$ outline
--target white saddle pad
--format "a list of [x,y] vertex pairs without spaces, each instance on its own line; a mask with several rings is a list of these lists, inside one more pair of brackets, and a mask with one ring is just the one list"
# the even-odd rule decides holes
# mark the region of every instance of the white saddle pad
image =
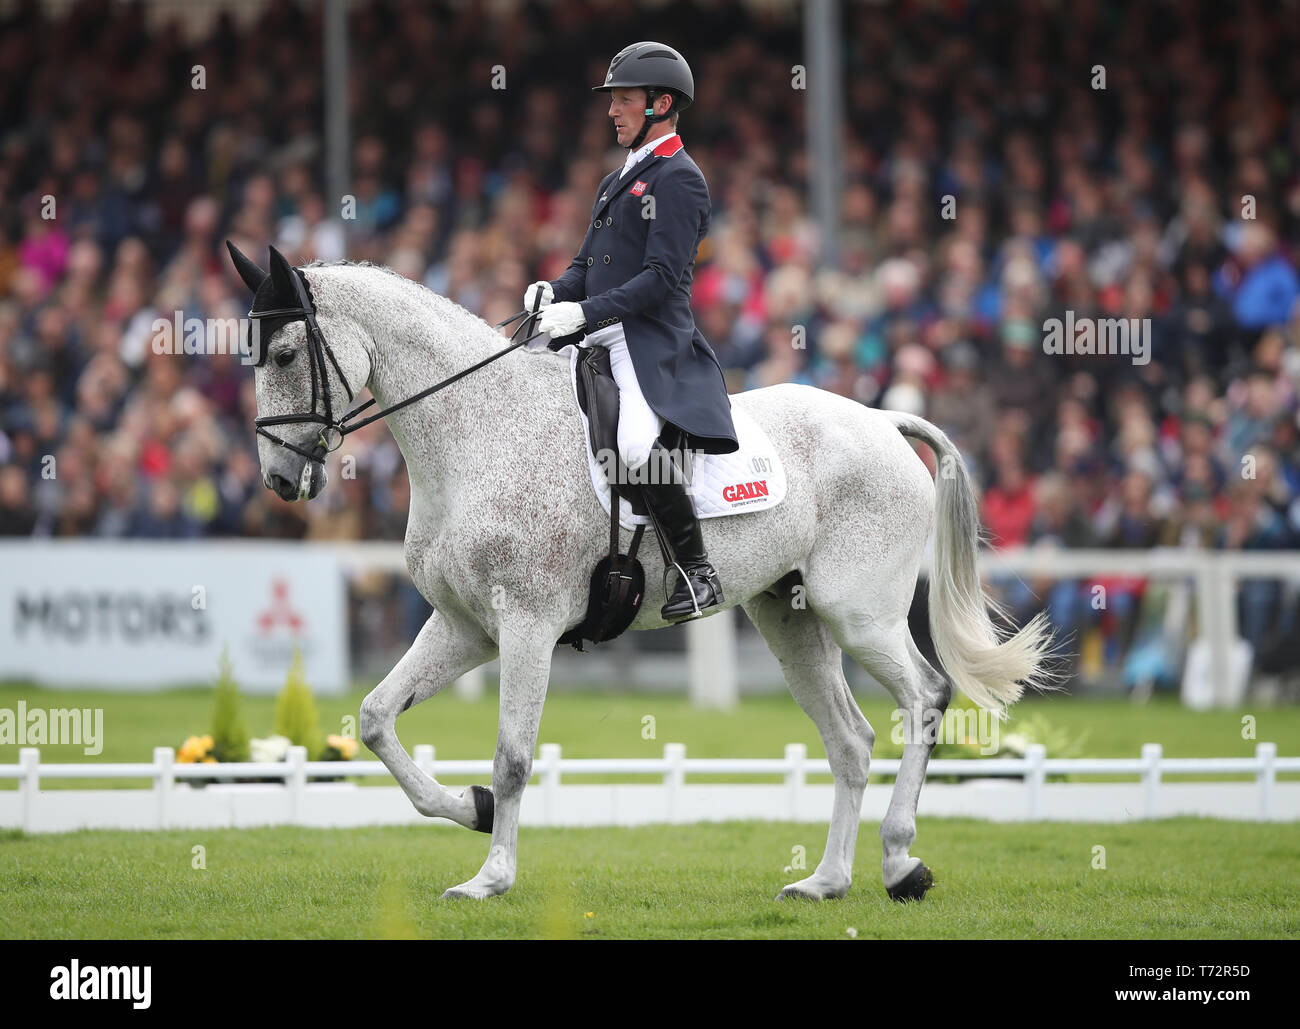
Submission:
[[[747,513],[774,507],[784,499],[787,488],[786,474],[780,458],[763,428],[732,401],[731,413],[739,444],[737,452],[721,455],[697,455],[691,467],[690,490],[697,517],[703,519]],[[579,406],[592,485],[607,517],[610,513],[611,493],[604,469],[592,453],[589,421]],[[649,523],[649,516],[634,514],[627,500],[620,498],[619,521],[627,530]],[[577,406],[577,365],[580,355],[577,347],[571,347],[571,385]]]

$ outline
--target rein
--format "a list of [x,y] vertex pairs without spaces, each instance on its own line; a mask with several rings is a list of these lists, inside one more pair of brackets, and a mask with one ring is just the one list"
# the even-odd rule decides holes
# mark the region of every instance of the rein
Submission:
[[[333,367],[351,403],[354,394],[316,320],[314,306],[301,273],[295,271],[294,280],[299,306],[248,313],[250,318],[285,317],[306,321],[312,392],[312,404],[310,413],[268,416],[255,419],[256,432],[277,444],[303,456],[310,462],[323,462],[326,455],[338,449],[347,435],[441,390],[542,335],[540,331],[516,341],[520,331],[534,323],[540,308],[540,290],[532,311],[525,309],[494,326],[497,330],[523,318],[510,337],[510,345],[475,364],[426,389],[356,422],[354,418],[377,402],[373,398],[335,420],[331,405],[326,358]],[[295,445],[268,431],[264,426],[318,422],[323,425],[315,446],[309,451]],[[318,395],[323,395],[324,413],[317,413]]]

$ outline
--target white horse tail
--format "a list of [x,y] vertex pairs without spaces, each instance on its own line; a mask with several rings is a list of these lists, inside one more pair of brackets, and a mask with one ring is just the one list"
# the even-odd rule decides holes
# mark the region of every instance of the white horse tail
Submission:
[[990,608],[1000,616],[1006,615],[998,603],[984,593],[978,576],[976,556],[981,525],[972,483],[960,452],[939,428],[919,417],[900,412],[883,411],[904,436],[918,439],[930,446],[938,457],[936,534],[929,607],[930,626],[937,653],[952,681],[975,703],[1005,719],[1007,707],[1021,697],[1025,684],[1039,690],[1056,688],[1044,661],[1051,655],[1052,638],[1045,613],[1040,612],[1027,625],[1006,639],[1000,639],[989,613]]

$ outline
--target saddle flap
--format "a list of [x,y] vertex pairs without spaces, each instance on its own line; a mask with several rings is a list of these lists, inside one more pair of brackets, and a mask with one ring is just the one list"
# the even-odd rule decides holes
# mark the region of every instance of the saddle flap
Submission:
[[[605,474],[614,494],[627,500],[635,513],[644,515],[646,510],[638,489],[629,485],[630,475],[618,455],[619,393],[617,383],[613,377],[608,349],[601,346],[583,347],[578,364],[577,388],[578,402],[589,423],[591,451]],[[602,459],[602,454],[613,455],[613,461]]]

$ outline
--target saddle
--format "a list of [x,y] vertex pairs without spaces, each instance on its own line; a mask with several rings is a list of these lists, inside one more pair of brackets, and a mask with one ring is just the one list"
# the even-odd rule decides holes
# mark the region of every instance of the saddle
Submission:
[[[588,608],[583,622],[560,637],[558,644],[569,644],[583,652],[582,640],[599,643],[614,639],[625,631],[638,614],[644,594],[644,570],[636,557],[644,532],[644,524],[636,527],[627,555],[619,553],[619,497],[626,499],[636,514],[646,514],[646,508],[638,486],[630,483],[626,467],[616,455],[614,462],[601,461],[611,488],[610,553],[596,565],[591,577]],[[577,379],[578,402],[590,425],[590,445],[594,456],[618,454],[617,435],[619,408],[618,386],[612,374],[608,349],[600,345],[580,349]]]

